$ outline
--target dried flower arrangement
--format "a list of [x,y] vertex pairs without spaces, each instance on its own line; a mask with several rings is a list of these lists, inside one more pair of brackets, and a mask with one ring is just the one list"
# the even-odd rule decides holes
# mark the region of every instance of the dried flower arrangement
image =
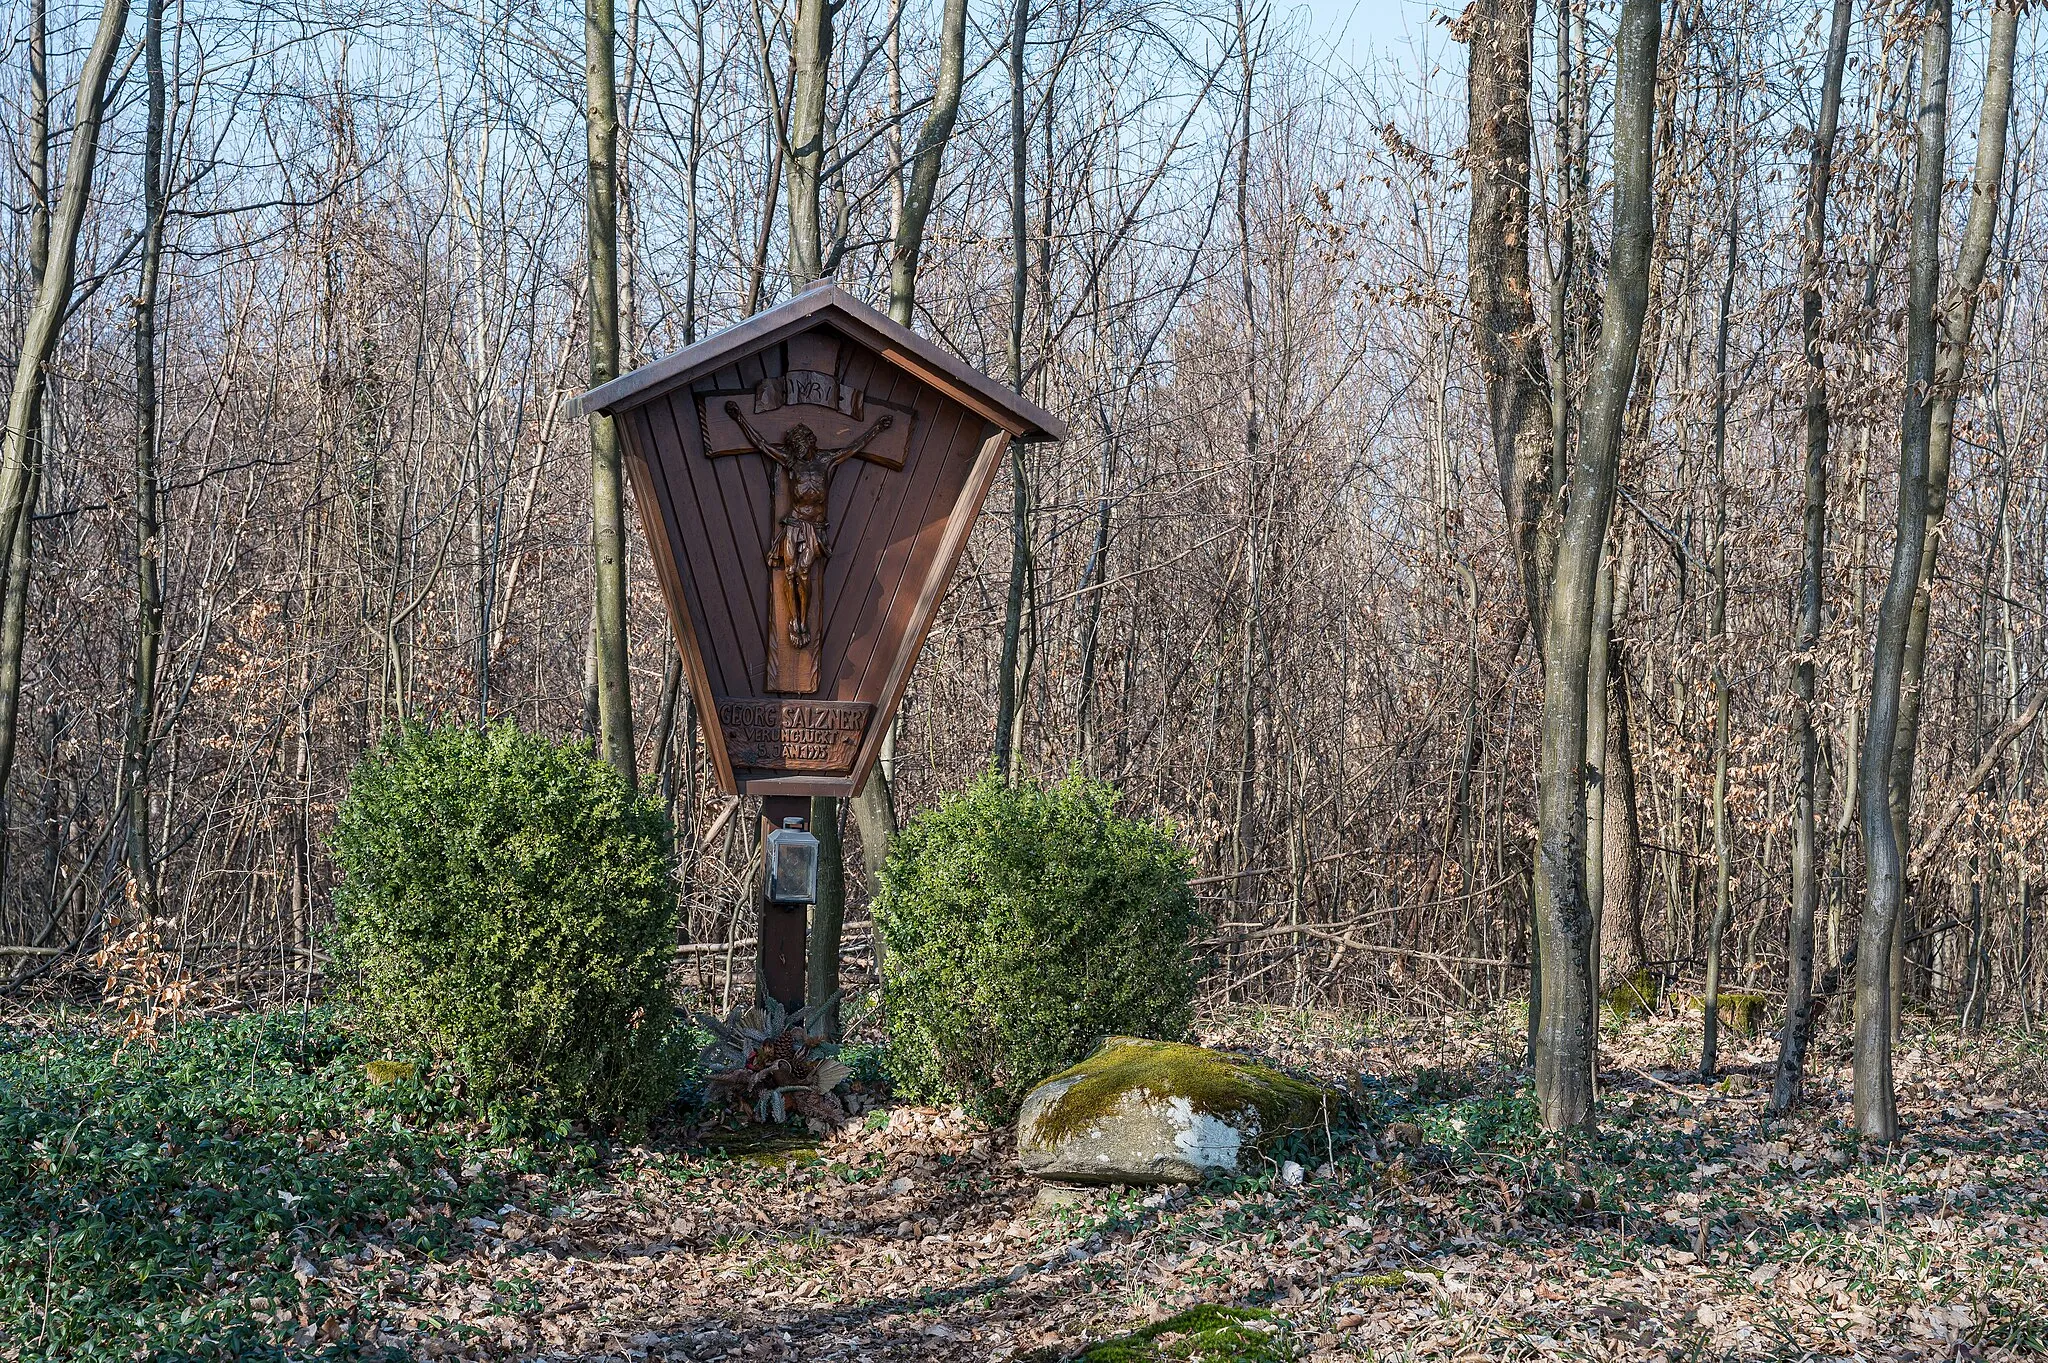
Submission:
[[835,1090],[852,1076],[852,1070],[837,1058],[838,1047],[825,1038],[825,1021],[836,995],[828,1001],[789,1013],[777,1002],[737,1007],[723,1020],[700,1012],[696,1020],[715,1038],[699,1056],[709,1072],[706,1082],[712,1100],[743,1120],[780,1125],[794,1117],[819,1130],[843,1124],[850,1114]]

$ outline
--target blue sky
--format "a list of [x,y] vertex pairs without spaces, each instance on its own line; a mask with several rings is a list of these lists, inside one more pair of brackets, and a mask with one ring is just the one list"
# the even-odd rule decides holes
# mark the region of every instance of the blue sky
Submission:
[[[1463,7],[1459,0],[1298,0],[1276,0],[1276,16],[1304,20],[1311,36],[1330,41],[1337,55],[1359,65],[1374,52],[1412,64],[1415,58],[1410,43],[1433,26],[1431,16],[1439,11],[1455,16]],[[1439,30],[1430,45],[1440,49],[1444,44],[1444,36]]]

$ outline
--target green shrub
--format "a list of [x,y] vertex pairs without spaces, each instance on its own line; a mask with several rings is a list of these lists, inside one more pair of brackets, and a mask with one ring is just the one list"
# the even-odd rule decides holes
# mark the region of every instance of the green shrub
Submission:
[[362,1017],[395,1045],[447,1061],[495,1114],[514,1119],[566,1115],[630,1123],[673,1095],[680,1052],[666,980],[674,943],[675,911],[665,819],[655,802],[634,796],[620,776],[581,745],[556,745],[501,724],[487,728],[410,726],[393,733],[355,769],[332,845],[342,878],[335,892],[337,957]]
[[1198,923],[1187,853],[1164,828],[1116,815],[1114,789],[1075,776],[1050,789],[1005,785],[992,775],[906,826],[893,844],[882,875],[881,924],[887,955],[886,1004],[890,1073],[903,1092],[920,1100],[957,1102],[987,1120],[1009,1120],[1035,1083],[1078,1062],[1108,1033],[1178,1040],[1189,1026],[1199,967],[1189,941]]

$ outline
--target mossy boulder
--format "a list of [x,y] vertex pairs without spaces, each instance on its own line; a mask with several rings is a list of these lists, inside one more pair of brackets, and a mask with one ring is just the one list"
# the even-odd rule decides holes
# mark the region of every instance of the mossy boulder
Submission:
[[[1771,1001],[1764,996],[1748,992],[1721,991],[1718,996],[1717,1012],[1721,1026],[1738,1036],[1749,1037],[1757,1034]],[[1684,1007],[1704,1017],[1706,1002],[1703,995],[1689,994],[1683,997]]]
[[1267,1309],[1201,1304],[1130,1334],[1093,1345],[1080,1354],[1075,1363],[1288,1363],[1298,1355],[1286,1322]]
[[1255,1148],[1288,1132],[1308,1129],[1338,1115],[1341,1096],[1243,1059],[1197,1046],[1112,1036],[1081,1063],[1042,1082],[1025,1097],[1017,1126],[1020,1166],[1038,1177],[1072,1182],[1149,1184],[1197,1182],[1211,1173],[1236,1173]]

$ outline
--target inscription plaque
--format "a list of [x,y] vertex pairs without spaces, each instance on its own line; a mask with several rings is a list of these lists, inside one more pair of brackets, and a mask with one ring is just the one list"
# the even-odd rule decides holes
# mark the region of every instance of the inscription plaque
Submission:
[[729,760],[735,768],[765,768],[842,775],[851,772],[876,707],[868,703],[765,699],[720,698],[716,708]]

